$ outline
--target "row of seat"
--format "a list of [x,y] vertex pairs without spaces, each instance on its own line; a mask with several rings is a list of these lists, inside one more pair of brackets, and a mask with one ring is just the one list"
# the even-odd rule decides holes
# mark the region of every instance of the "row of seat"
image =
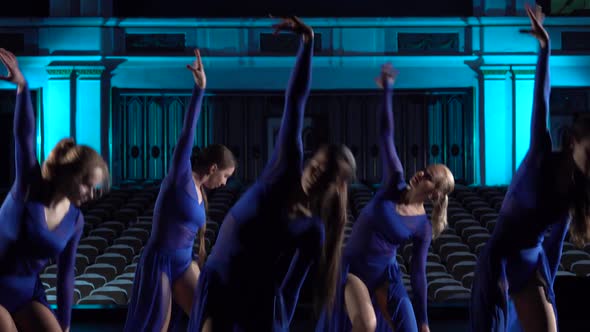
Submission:
[[[158,180],[142,183],[132,182],[124,183],[96,201],[83,206],[85,221],[84,235],[80,242],[76,259],[76,303],[111,304],[125,304],[129,297],[137,263],[151,231],[151,219],[159,187]],[[506,192],[506,187],[468,187],[458,185],[450,197],[447,211],[448,227],[430,246],[426,265],[429,300],[433,302],[464,301],[468,299],[478,254],[493,232],[501,205]],[[247,187],[234,183],[224,188],[211,192],[209,196],[206,244],[208,252],[214,246],[221,223],[227,212]],[[570,242],[565,242],[559,274],[586,276],[590,274],[590,246],[578,251]],[[348,239],[355,221],[361,211],[372,198],[376,189],[361,183],[356,183],[350,187],[348,215],[344,233],[344,246]],[[412,242],[399,246],[397,258],[406,288],[411,293],[410,273],[412,256]],[[40,276],[46,287],[49,300],[54,301],[57,266],[51,261]],[[425,207],[428,214],[434,209],[428,202]],[[198,250],[199,241],[195,241],[194,250]]]
[[[75,266],[75,285],[74,302],[80,304],[126,305],[130,297],[137,265],[142,251],[151,233],[153,209],[159,188],[156,183],[140,187],[136,185],[125,188],[116,188],[99,199],[81,207],[85,217],[85,230],[78,247]],[[208,216],[206,231],[206,247],[208,252],[214,244],[222,219],[236,200],[240,188],[236,186],[229,186],[209,193]],[[57,265],[51,261],[40,276],[46,290],[49,303],[55,303],[56,297]],[[198,252],[199,243],[195,240],[194,251]]]
[[[427,259],[428,291],[430,301],[439,302],[445,302],[451,299],[462,301],[468,297],[479,252],[487,242],[493,232],[498,214],[506,192],[506,187],[473,187],[457,186],[454,192],[450,197],[447,211],[448,227],[437,239],[432,242]],[[590,272],[590,246],[586,246],[583,250],[576,250],[572,243],[565,241],[558,275],[569,275],[588,276]],[[351,205],[357,215],[372,197],[375,189],[370,187],[356,184],[353,188],[351,195]],[[411,292],[409,277],[412,248],[412,243],[403,244],[398,250],[397,260],[403,273],[407,291]],[[432,210],[431,204],[425,204],[426,211],[430,214]]]

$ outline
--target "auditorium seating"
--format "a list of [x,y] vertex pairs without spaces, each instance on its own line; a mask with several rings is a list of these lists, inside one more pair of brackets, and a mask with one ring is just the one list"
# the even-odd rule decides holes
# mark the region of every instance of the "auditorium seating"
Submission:
[[[142,249],[149,237],[153,210],[159,187],[157,182],[129,182],[117,187],[93,203],[83,206],[85,221],[84,234],[80,242],[76,259],[76,269],[75,300],[77,304],[125,305],[130,298],[134,274]],[[494,228],[500,207],[506,191],[506,187],[470,187],[458,185],[449,200],[448,213],[448,227],[431,245],[426,265],[429,303],[466,303],[469,299],[471,286],[478,253],[485,244]],[[223,217],[247,187],[234,182],[227,186],[210,193],[206,238],[206,248],[209,252],[215,242]],[[558,275],[571,275],[590,276],[590,246],[580,249],[566,241]],[[374,195],[376,188],[360,183],[355,183],[350,187],[348,218],[345,228],[345,244],[348,239],[355,221],[362,209]],[[410,274],[412,255],[412,244],[410,240],[398,248],[397,257],[407,291],[411,294]],[[57,268],[54,262],[50,262],[41,275],[41,279],[46,288],[49,302],[55,304],[55,287]],[[432,205],[426,204],[426,212],[432,212]],[[194,250],[198,253],[198,241],[195,241]]]

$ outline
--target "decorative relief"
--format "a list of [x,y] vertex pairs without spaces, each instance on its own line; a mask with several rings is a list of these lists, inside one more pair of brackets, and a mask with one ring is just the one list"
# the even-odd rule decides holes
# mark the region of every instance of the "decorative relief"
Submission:
[[536,72],[536,70],[532,69],[513,69],[513,72],[515,76],[534,76]]
[[184,32],[179,34],[125,34],[125,48],[127,53],[181,53],[185,51],[186,44]]
[[398,51],[403,52],[427,51],[434,52],[459,52],[459,33],[398,33],[397,37],[398,39]]
[[495,75],[499,76],[506,75],[508,71],[508,69],[483,69],[482,72],[484,76],[493,76],[491,75],[497,76]]
[[94,68],[77,68],[75,69],[77,74],[83,76],[101,76],[105,69],[103,68],[105,67],[96,67]]
[[61,67],[63,68],[47,68],[47,72],[50,76],[55,77],[61,77],[65,78],[69,77],[72,73],[73,72],[73,68],[65,68]]

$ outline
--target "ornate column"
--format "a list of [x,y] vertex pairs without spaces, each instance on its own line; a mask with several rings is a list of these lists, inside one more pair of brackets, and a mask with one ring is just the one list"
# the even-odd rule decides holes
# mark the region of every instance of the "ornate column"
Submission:
[[515,143],[514,164],[513,169],[516,170],[528,150],[530,144],[531,124],[531,120],[534,90],[535,66],[525,66],[513,67],[512,71],[514,79],[514,139]]
[[482,164],[484,168],[484,177],[482,181],[484,185],[504,185],[510,183],[513,171],[513,131],[512,90],[509,67],[507,66],[483,66],[480,68],[483,75],[483,89],[481,97],[483,101],[483,118],[479,120],[484,122],[484,129],[480,136],[484,141],[484,160]]
[[102,100],[102,82],[101,78],[105,69],[103,66],[75,66],[76,76],[76,107],[74,116],[75,118],[75,136],[78,143],[87,145],[93,148],[101,154],[102,149],[101,139],[102,127],[102,112],[104,107]]
[[45,97],[45,106],[42,113],[43,127],[43,153],[42,157],[43,161],[59,140],[71,136],[72,130],[75,124],[72,120],[71,114],[72,110],[75,106],[73,77],[73,66],[50,66],[46,68],[49,75],[47,83],[47,92]]

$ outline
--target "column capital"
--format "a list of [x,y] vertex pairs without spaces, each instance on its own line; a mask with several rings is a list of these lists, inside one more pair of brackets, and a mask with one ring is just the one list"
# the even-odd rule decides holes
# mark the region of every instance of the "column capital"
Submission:
[[506,79],[508,74],[510,70],[510,66],[480,66],[480,68],[479,68],[483,75],[485,80],[502,80]]
[[533,79],[535,78],[536,68],[535,66],[513,66],[512,69],[513,75],[514,73],[514,78],[518,80],[528,80]]
[[91,78],[96,79],[100,78],[104,71],[105,71],[105,67],[100,65],[95,65],[93,66],[75,66],[74,69],[79,78]]
[[50,79],[69,79],[71,76],[74,68],[71,66],[47,66],[46,70],[50,77]]

